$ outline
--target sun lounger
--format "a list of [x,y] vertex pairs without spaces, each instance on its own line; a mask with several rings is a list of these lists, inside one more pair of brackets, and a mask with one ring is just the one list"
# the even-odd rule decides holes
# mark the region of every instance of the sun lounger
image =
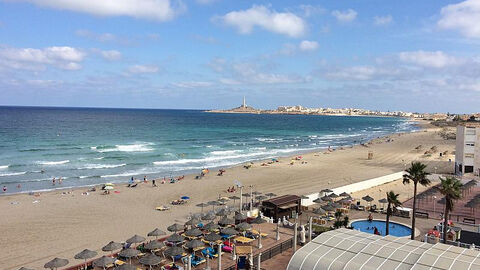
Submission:
[[[252,228],[251,232],[256,235],[260,234],[259,233],[257,230],[253,229]],[[264,237],[268,236],[269,235],[265,233],[261,233],[261,236]]]
[[241,236],[238,236],[234,238],[235,241],[243,244],[246,243],[250,243],[255,240],[253,239]]
[[161,211],[166,211],[170,209],[170,207],[166,206],[159,206],[155,208],[156,210]]

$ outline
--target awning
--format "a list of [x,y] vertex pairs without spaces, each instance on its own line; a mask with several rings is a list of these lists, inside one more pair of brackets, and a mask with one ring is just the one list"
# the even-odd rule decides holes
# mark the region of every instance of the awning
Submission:
[[296,203],[290,203],[290,204],[279,206],[280,209],[285,209],[283,210],[288,209],[293,207],[297,207],[299,205]]
[[252,252],[252,247],[250,246],[245,246],[235,245],[235,251],[236,255],[250,255]]

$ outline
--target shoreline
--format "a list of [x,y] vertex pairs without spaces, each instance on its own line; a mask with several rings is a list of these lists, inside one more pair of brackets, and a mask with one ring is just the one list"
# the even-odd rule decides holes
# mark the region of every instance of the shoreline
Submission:
[[[316,152],[328,150],[329,148],[321,147],[318,148],[289,153],[288,155],[282,156],[274,156],[266,158],[249,160],[239,163],[226,166],[210,167],[204,169],[209,169],[212,173],[216,173],[220,169],[228,169],[228,170],[239,167],[243,167],[245,164],[266,162],[272,159],[281,159],[290,160],[300,155],[312,154]],[[74,191],[90,187],[96,187],[101,186],[106,183],[121,184],[128,184],[128,181],[118,180],[120,181],[110,180],[103,183],[74,186],[67,186],[34,190],[27,190],[16,192],[1,193],[0,197],[5,196],[11,196],[27,194],[28,195],[33,195],[37,193],[41,194],[65,190],[69,190]],[[393,135],[401,134],[401,135],[419,132],[425,129],[430,125],[428,121],[420,120],[405,120],[408,121],[418,122],[411,125],[418,127],[418,130],[411,130],[408,132],[398,132],[390,133],[362,142],[361,142],[333,147],[333,151],[336,151],[340,148],[351,148],[365,144],[369,144],[373,141],[386,138]],[[152,178],[148,179],[149,184],[154,179],[158,182],[162,181],[164,178],[167,182],[171,179],[183,176],[187,178],[194,177],[199,174],[193,173],[189,173],[185,174],[176,174],[169,177],[160,178]],[[141,179],[134,178],[138,184],[144,181]],[[373,117],[392,117],[390,116],[370,116]],[[335,115],[339,117],[344,115]]]

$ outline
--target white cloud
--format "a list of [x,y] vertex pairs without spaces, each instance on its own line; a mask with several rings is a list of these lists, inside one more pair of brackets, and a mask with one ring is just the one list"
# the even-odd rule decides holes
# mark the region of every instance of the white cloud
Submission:
[[443,29],[454,30],[460,31],[464,36],[471,38],[480,38],[480,1],[476,0],[469,0],[456,4],[451,4],[446,6],[441,9],[441,18],[437,23],[439,27]]
[[356,19],[357,13],[356,11],[352,9],[349,9],[344,11],[334,10],[331,14],[340,22],[350,22]]
[[210,82],[200,81],[188,81],[186,82],[181,82],[173,83],[174,86],[182,88],[198,88],[209,87],[213,85],[214,84]]
[[480,92],[480,82],[474,82],[476,83],[466,84],[460,84],[458,87],[459,89],[464,90],[475,91]]
[[352,66],[354,67],[349,67],[336,70],[328,72],[325,75],[326,77],[331,79],[350,80],[368,80],[372,79],[374,75],[378,74],[378,69],[372,66]]
[[314,41],[311,41],[305,40],[301,42],[299,46],[300,50],[305,51],[312,51],[317,50],[319,46],[318,42]]
[[123,57],[122,56],[121,52],[120,52],[116,50],[110,50],[106,51],[101,51],[100,53],[103,58],[109,61],[114,61],[119,60]]
[[159,71],[159,70],[158,66],[154,65],[134,65],[128,68],[129,72],[132,73],[138,74],[141,73],[155,73]]
[[415,51],[411,52],[403,52],[399,53],[399,59],[404,62],[409,63],[415,64],[420,66],[436,68],[443,68],[448,66],[460,64],[462,61],[456,57],[450,56],[441,51]]
[[377,25],[386,25],[390,24],[393,20],[393,17],[391,15],[388,15],[384,16],[375,16],[374,19],[374,24]]
[[298,37],[303,35],[306,30],[306,24],[302,18],[290,12],[277,12],[264,6],[253,5],[250,9],[230,12],[222,16],[213,18],[216,20],[220,20],[226,24],[231,26],[237,28],[240,33],[245,34],[251,33],[256,26],[272,32],[285,35],[292,37]]
[[179,0],[173,2],[169,0],[124,0],[120,1],[116,0],[20,0],[18,1],[29,2],[39,6],[62,10],[67,10],[91,14],[101,16],[126,16],[161,21],[165,21],[170,20],[180,13],[184,11],[185,5]]
[[86,53],[76,48],[66,46],[62,47],[55,46],[53,47],[48,47],[43,49],[25,48],[8,48],[0,49],[0,61],[5,65],[18,69],[28,69],[26,70],[45,69],[46,65],[51,65],[61,69],[70,70],[77,70],[81,68],[80,62],[84,60]]
[[309,17],[316,15],[325,13],[326,11],[326,9],[320,6],[308,5],[303,4],[299,6],[299,9],[303,12],[303,16],[308,18]]
[[197,3],[204,5],[210,4],[215,2],[219,0],[196,0]]

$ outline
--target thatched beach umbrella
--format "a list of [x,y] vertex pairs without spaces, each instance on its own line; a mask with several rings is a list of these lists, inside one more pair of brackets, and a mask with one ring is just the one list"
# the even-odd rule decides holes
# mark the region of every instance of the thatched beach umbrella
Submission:
[[327,189],[322,189],[321,192],[324,193],[329,193],[334,192],[330,189],[326,188]]
[[320,198],[318,198],[312,201],[315,203],[323,203],[323,200]]
[[343,204],[351,204],[352,200],[351,198],[346,197],[344,198],[343,198],[336,202]]
[[172,257],[173,262],[174,261],[174,257],[180,255],[182,255],[184,252],[183,248],[177,246],[173,246],[164,251],[164,255]]
[[171,232],[176,232],[184,230],[184,226],[180,224],[176,223],[173,224],[167,227],[167,230]]
[[235,235],[239,233],[238,231],[230,227],[226,227],[228,228],[221,229],[221,231],[219,231],[223,234],[230,235]]
[[145,237],[137,235],[134,235],[134,236],[126,240],[126,243],[133,244],[137,243],[141,243],[145,241],[146,239]]
[[208,205],[211,205],[213,210],[215,209],[215,206],[217,206],[221,205],[221,203],[217,201],[210,201],[209,200]]
[[133,265],[129,264],[125,264],[127,263],[123,264],[114,268],[114,270],[137,270],[137,267]]
[[329,203],[329,205],[330,205],[334,208],[336,209],[341,208],[342,208],[342,205],[336,202],[332,202],[334,203]]
[[247,216],[241,213],[237,213],[234,217],[235,220],[238,221],[242,221],[247,219]]
[[236,229],[242,231],[250,230],[252,229],[252,225],[248,224],[250,223],[243,222],[241,223],[237,225],[236,224]]
[[340,197],[336,194],[334,193],[332,193],[327,196],[333,199]]
[[216,216],[213,212],[209,212],[207,213],[203,215],[202,215],[201,219],[204,220],[213,220],[217,217]]
[[326,214],[326,211],[322,208],[320,207],[315,209],[314,208],[313,213],[318,215],[322,215]]
[[154,254],[148,254],[150,255],[143,256],[143,257],[139,259],[139,263],[143,265],[148,265],[151,270],[152,266],[155,266],[159,264],[163,261],[162,258]]
[[180,235],[175,233],[176,234],[173,234],[166,239],[169,243],[170,242],[176,243],[184,241],[184,237]]
[[218,199],[218,203],[219,202],[222,204],[224,204],[228,202],[229,200],[229,199],[225,197],[221,197],[223,198]]
[[194,228],[192,229],[191,229],[185,232],[185,235],[191,237],[197,237],[203,234],[202,233],[198,228]]
[[216,224],[212,222],[210,222],[204,226],[203,227],[202,229],[209,231],[213,231],[219,228],[219,225]]
[[367,195],[363,197],[362,198],[362,199],[368,202],[371,202],[375,199],[373,198],[368,195]]
[[123,248],[123,245],[121,243],[117,243],[117,242],[112,241],[110,242],[106,245],[107,246],[102,247],[102,251],[107,252],[109,252],[117,250]]
[[97,267],[105,269],[109,266],[114,264],[115,260],[114,258],[106,256],[102,256],[101,258],[94,260],[92,264],[94,266],[92,267]]
[[261,202],[262,201],[268,198],[268,197],[264,195],[260,195],[256,197],[257,200]]
[[329,212],[334,211],[335,211],[335,209],[332,205],[326,204],[328,205],[321,206],[322,209]]
[[98,253],[94,251],[88,249],[84,249],[84,250],[74,256],[75,259],[84,260],[85,265],[85,269],[87,269],[87,259],[93,258],[93,257],[97,256]]
[[139,250],[131,248],[127,248],[122,250],[117,254],[120,256],[126,258],[128,258],[130,261],[131,263],[131,258],[137,256],[141,253]]
[[218,224],[223,225],[221,226],[231,225],[235,224],[235,220],[231,218],[229,218],[226,216],[222,217],[218,222]]
[[55,258],[45,264],[44,267],[45,268],[56,269],[60,267],[62,267],[68,264],[70,262],[66,259],[59,258]]
[[199,219],[193,218],[189,220],[185,223],[185,225],[190,226],[195,226],[199,224],[200,223],[202,222]]
[[277,196],[275,193],[266,193],[265,195],[269,197],[269,198]]
[[157,228],[147,234],[147,236],[154,236],[157,240],[158,236],[165,235],[166,235],[166,232],[163,231]]
[[220,209],[220,210],[216,212],[216,216],[227,216],[231,214],[233,212],[228,208],[224,208]]
[[230,196],[229,198],[233,200],[233,206],[235,206],[236,199],[237,200],[241,199],[240,198],[240,197],[233,195],[235,196]]
[[223,238],[219,235],[215,233],[211,233],[206,235],[205,234],[204,240],[210,242],[215,242]]
[[323,202],[329,202],[333,201],[333,198],[332,198],[328,196],[324,196],[320,198]]
[[163,243],[164,242],[156,241],[152,241],[144,245],[144,247],[145,249],[153,251],[154,250],[159,249],[165,246]]
[[[202,241],[195,239],[190,241],[185,244],[186,247],[194,250],[195,249],[202,247],[206,246],[205,245]],[[195,251],[194,254],[195,256]]]
[[259,224],[266,223],[265,219],[263,219],[259,214],[256,218],[251,221],[252,224]]
[[201,212],[203,212],[203,208],[208,206],[208,204],[206,203],[201,203],[196,205],[197,207],[201,207]]
[[34,269],[23,267],[22,267],[18,270],[34,270]]
[[350,194],[346,192],[343,192],[339,194],[339,196],[344,197],[350,197]]
[[257,195],[259,195],[263,193],[258,191],[253,191],[252,194],[256,196]]

